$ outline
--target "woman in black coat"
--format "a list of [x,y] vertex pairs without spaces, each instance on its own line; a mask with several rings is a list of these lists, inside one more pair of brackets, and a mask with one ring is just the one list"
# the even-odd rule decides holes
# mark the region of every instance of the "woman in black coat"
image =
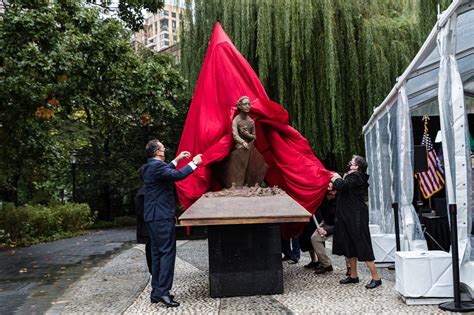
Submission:
[[368,208],[364,200],[367,193],[368,187],[367,163],[363,157],[354,155],[348,166],[350,170],[343,178],[336,173],[332,176],[331,181],[338,192],[337,206],[333,242],[333,254],[339,255],[343,255],[348,258],[350,265],[350,276],[340,281],[341,284],[358,283],[359,281],[357,270],[357,261],[365,261],[371,273],[372,279],[370,283],[366,285],[366,289],[372,289],[383,284],[374,263],[375,258],[373,252],[369,228]]

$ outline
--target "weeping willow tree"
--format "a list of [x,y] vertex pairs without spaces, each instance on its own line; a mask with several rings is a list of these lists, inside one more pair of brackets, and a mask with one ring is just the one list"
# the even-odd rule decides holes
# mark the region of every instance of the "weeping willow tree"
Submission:
[[270,98],[280,103],[290,114],[291,124],[309,140],[315,153],[328,167],[341,169],[353,153],[364,153],[363,139],[361,129],[370,116],[374,107],[380,104],[416,53],[436,21],[437,5],[441,1],[441,9],[445,9],[450,1],[434,0],[207,0],[188,0],[186,19],[182,29],[181,43],[182,55],[181,64],[183,75],[188,79],[188,93],[192,95],[215,22],[220,21],[225,31],[259,76]]

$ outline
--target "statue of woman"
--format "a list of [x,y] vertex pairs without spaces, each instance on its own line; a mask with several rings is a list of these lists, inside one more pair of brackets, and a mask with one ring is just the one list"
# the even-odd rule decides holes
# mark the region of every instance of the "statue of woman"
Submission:
[[235,142],[235,148],[237,149],[244,148],[248,150],[249,146],[248,144],[256,139],[255,126],[254,121],[249,117],[249,113],[251,105],[249,98],[246,96],[242,96],[237,102],[237,106],[240,112],[233,120],[232,126],[233,134],[233,138]]
[[238,188],[245,186],[253,187],[264,179],[268,167],[263,157],[255,147],[252,142],[256,139],[256,131],[254,121],[249,117],[249,113],[251,105],[249,98],[246,96],[241,96],[237,102],[237,106],[240,112],[233,120],[232,125],[232,131],[234,142],[234,148],[225,159],[214,165],[214,172],[224,188],[230,188],[234,186]]

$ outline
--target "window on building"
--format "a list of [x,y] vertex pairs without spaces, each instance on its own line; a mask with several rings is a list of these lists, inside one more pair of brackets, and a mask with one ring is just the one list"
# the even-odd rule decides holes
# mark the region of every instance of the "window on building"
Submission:
[[161,19],[160,22],[160,30],[163,31],[168,31],[168,27],[169,23],[168,19]]
[[176,32],[176,21],[172,21],[172,32]]
[[156,45],[152,45],[148,47],[151,48],[149,49],[156,50]]
[[168,33],[164,33],[160,35],[160,39],[169,39],[169,34]]
[[170,45],[170,42],[168,41],[162,41],[161,40],[160,45],[161,48],[166,47]]
[[169,16],[169,11],[167,10],[162,11],[160,13],[160,17],[165,17]]
[[171,14],[172,18],[176,18],[176,12],[172,12]]
[[176,42],[177,42],[177,35],[173,35],[173,41]]

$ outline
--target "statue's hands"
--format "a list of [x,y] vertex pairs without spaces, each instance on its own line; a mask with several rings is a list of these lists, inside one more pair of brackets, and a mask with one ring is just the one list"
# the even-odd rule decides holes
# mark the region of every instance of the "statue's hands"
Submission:
[[189,158],[190,156],[190,152],[186,151],[182,151],[176,158],[177,161],[180,161],[186,158]]
[[254,140],[256,139],[256,135],[251,133],[246,130],[242,130],[241,133],[243,137],[250,140]]
[[192,162],[193,160],[194,164],[198,165],[202,163],[202,154],[197,154],[194,158],[193,156]]
[[248,143],[244,142],[243,141],[242,145],[244,148],[248,150],[249,148],[249,147]]

